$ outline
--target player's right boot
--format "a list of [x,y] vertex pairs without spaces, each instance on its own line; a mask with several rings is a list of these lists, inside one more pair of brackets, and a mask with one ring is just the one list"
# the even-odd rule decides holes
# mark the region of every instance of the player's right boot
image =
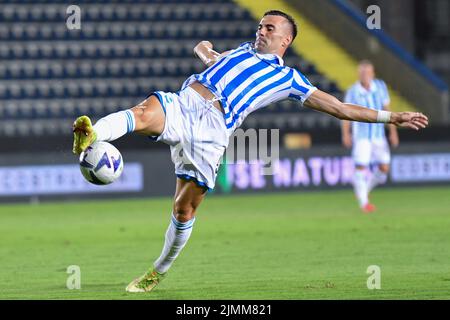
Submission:
[[85,150],[88,146],[95,142],[97,137],[92,125],[90,118],[84,115],[77,118],[73,125],[74,138],[73,147],[73,154],[79,154]]
[[373,204],[369,203],[366,204],[366,205],[361,208],[361,210],[365,213],[370,213],[375,211],[376,209],[376,208]]
[[142,276],[134,280],[126,287],[126,291],[132,293],[138,293],[149,292],[155,288],[164,278],[166,275],[166,273],[162,274],[153,269],[147,272]]

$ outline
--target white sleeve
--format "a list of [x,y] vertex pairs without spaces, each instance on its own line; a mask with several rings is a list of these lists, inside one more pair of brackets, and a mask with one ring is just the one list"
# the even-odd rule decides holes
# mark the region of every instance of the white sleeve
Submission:
[[294,99],[300,101],[302,105],[313,92],[317,90],[317,88],[311,84],[309,80],[300,72],[292,68],[293,72],[293,77],[289,97]]

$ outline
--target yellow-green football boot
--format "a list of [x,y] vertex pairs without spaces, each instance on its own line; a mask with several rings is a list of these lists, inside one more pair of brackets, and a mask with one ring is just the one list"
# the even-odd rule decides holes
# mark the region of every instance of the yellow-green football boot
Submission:
[[152,290],[163,280],[166,275],[166,273],[162,274],[157,272],[156,270],[152,269],[147,272],[142,276],[134,280],[126,287],[126,291],[132,293],[140,293],[149,292]]
[[96,141],[97,137],[92,125],[90,118],[84,115],[77,118],[74,123],[73,126],[74,139],[73,146],[73,154],[79,154],[85,150],[89,146]]

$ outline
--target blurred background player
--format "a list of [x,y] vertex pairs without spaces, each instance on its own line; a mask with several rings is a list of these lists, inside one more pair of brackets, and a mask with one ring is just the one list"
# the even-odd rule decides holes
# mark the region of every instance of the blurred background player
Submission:
[[[384,124],[380,123],[372,123],[352,122],[343,120],[342,123],[342,143],[347,148],[352,148],[352,156],[355,167],[354,176],[354,191],[358,201],[359,205],[363,212],[373,212],[376,208],[369,200],[369,194],[375,186],[386,182],[391,158],[389,147],[386,137]],[[347,103],[364,105],[375,110],[389,110],[390,99],[386,84],[381,80],[375,78],[375,72],[373,64],[367,60],[362,60],[358,66],[358,74],[359,80],[347,90],[344,100]],[[389,129],[389,141],[392,147],[397,147],[399,143],[397,128],[393,125],[388,125]],[[371,163],[376,165],[372,173],[370,169]]]

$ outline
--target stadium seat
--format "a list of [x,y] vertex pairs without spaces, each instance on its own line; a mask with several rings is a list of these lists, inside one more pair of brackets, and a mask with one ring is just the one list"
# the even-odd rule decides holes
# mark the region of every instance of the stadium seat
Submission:
[[[213,0],[125,0],[105,6],[102,0],[81,0],[76,3],[83,9],[82,30],[68,30],[65,25],[67,2],[62,0],[23,1],[4,0],[0,12],[0,20],[5,22],[0,29],[0,79],[0,115],[1,119],[0,134],[13,134],[28,135],[70,133],[70,127],[74,117],[86,113],[98,118],[108,113],[130,107],[141,101],[150,93],[157,90],[177,92],[189,74],[199,73],[205,68],[193,54],[193,48],[198,41],[208,38],[219,52],[228,50],[254,38],[256,24],[249,12],[231,1]],[[301,125],[308,127],[337,125],[329,117],[300,108],[297,101],[285,101],[273,105],[250,116],[244,123],[244,127],[286,127],[297,128]],[[284,59],[286,64],[301,70],[316,85],[339,97],[342,93],[336,84],[317,72],[316,67],[289,49]]]

